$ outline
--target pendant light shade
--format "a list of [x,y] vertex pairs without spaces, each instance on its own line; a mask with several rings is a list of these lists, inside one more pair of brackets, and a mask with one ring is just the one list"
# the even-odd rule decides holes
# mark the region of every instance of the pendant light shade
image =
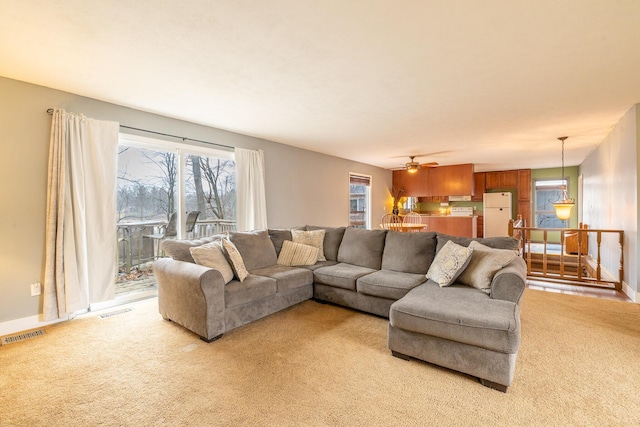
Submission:
[[[556,216],[561,220],[566,220],[570,217],[572,208],[575,204],[575,200],[568,197],[567,188],[563,183],[562,188],[562,199],[552,204],[556,211]],[[568,137],[565,136],[557,138],[562,142],[562,173],[561,178],[564,182],[565,177],[564,170],[564,142]]]

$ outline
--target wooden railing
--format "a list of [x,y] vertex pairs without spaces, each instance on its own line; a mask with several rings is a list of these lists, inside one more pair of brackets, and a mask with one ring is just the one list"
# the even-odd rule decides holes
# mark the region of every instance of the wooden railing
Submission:
[[[141,264],[149,262],[154,259],[156,251],[153,240],[144,237],[147,235],[159,232],[159,226],[165,225],[166,221],[159,220],[157,221],[143,221],[123,223],[117,224],[117,235],[118,239],[117,256],[117,262],[119,270],[128,272],[133,268],[139,268]],[[235,230],[236,228],[236,222],[232,220],[225,220],[213,219],[211,220],[201,220],[197,221],[193,231],[188,233],[186,239],[195,239]]]
[[[509,234],[519,241],[519,254],[525,261],[527,265],[527,274],[530,279],[580,285],[590,285],[610,288],[621,289],[624,275],[624,232],[620,230],[592,229],[584,228],[551,228],[547,229],[528,227],[520,219],[509,223]],[[617,278],[603,266],[603,256],[605,257],[610,270],[615,270],[617,265]],[[537,237],[532,241],[532,235]]]

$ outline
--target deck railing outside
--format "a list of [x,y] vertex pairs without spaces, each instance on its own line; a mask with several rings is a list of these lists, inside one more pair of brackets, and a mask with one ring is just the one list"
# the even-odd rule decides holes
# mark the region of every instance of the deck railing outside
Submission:
[[[584,285],[591,285],[610,288],[621,289],[624,276],[624,232],[620,230],[578,228],[553,228],[545,229],[525,226],[523,222],[517,220],[510,223],[509,234],[519,241],[519,252],[527,265],[527,274],[529,278],[539,280]],[[532,241],[532,234],[536,236],[536,240]]]
[[[118,248],[117,247],[118,259],[118,269],[128,272],[135,267],[139,268],[141,264],[147,263],[153,260],[157,253],[157,249],[154,245],[159,243],[145,236],[158,233],[161,226],[166,224],[166,221],[140,221],[136,222],[121,223],[117,224]],[[187,234],[187,239],[196,239],[235,230],[236,228],[236,222],[232,220],[224,220],[215,219],[197,221],[193,231]]]

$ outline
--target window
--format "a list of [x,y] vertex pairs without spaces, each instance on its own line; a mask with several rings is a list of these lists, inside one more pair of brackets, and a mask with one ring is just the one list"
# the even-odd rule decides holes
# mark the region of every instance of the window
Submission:
[[562,199],[562,191],[564,187],[568,188],[568,179],[551,179],[547,180],[535,180],[535,223],[537,228],[562,228],[565,226],[564,221],[557,218],[553,204],[555,202]]
[[365,175],[349,173],[349,180],[350,211],[349,220],[349,225],[358,228],[370,228],[370,199],[371,177]]
[[[121,135],[118,154],[117,205],[117,221],[119,243],[119,263],[125,272],[159,255],[159,242],[152,240],[151,236],[162,238],[198,238],[229,230],[235,229],[236,207],[234,152],[200,147],[129,135]],[[197,221],[193,227],[185,221],[191,211],[199,211]]]

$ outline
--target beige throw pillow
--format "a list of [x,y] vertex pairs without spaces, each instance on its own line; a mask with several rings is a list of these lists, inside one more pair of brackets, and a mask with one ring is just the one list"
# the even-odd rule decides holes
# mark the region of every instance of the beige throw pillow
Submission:
[[431,279],[441,287],[450,286],[462,272],[470,261],[473,250],[473,248],[465,247],[457,244],[449,240],[436,255],[426,275],[427,279]]
[[317,262],[319,249],[315,247],[293,242],[288,240],[284,240],[280,253],[276,264],[288,266],[313,265]]
[[518,255],[512,250],[498,249],[494,249],[479,243],[480,242],[472,241],[469,246],[473,251],[470,262],[466,268],[458,278],[459,282],[478,289],[490,294],[491,290],[491,285],[494,275],[502,268],[509,264]]
[[319,230],[306,231],[291,229],[292,236],[292,240],[294,243],[298,243],[311,246],[318,248],[318,252],[317,261],[326,261],[324,253],[324,245],[323,247],[325,233],[325,229]]
[[226,239],[222,239],[222,244],[226,255],[230,263],[235,275],[241,283],[248,275],[249,274],[245,267],[244,262],[240,253],[234,244],[230,240]]
[[226,284],[230,282],[234,277],[234,273],[223,251],[222,244],[220,241],[216,241],[199,246],[189,248],[189,250],[196,263],[200,265],[218,270],[222,275]]

